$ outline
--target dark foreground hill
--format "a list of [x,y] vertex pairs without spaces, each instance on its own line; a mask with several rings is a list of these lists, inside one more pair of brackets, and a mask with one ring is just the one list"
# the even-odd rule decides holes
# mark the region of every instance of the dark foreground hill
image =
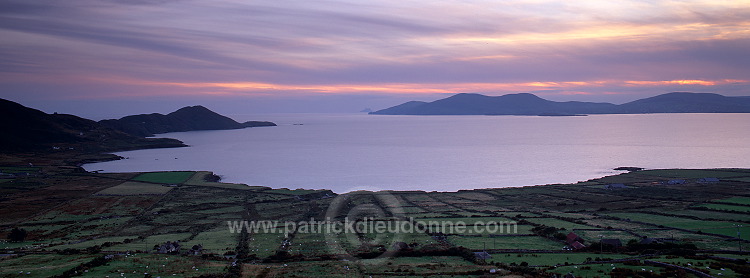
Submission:
[[127,116],[119,119],[112,119],[99,121],[102,125],[134,135],[139,136],[152,136],[156,134],[172,132],[179,132],[201,130],[215,130],[238,129],[249,127],[272,126],[276,126],[273,122],[252,121],[240,123],[232,119],[214,112],[202,106],[188,106],[180,109],[166,115],[157,113]]
[[149,139],[132,135],[106,127],[94,121],[67,114],[48,114],[8,100],[0,99],[0,149],[4,152],[48,150],[71,150],[87,152],[101,152],[149,148],[180,147],[185,145],[178,140],[165,138]]
[[560,102],[546,100],[532,94],[523,93],[492,97],[479,94],[459,94],[443,99],[431,102],[423,102],[413,101],[389,108],[373,112],[370,114],[393,115],[567,115],[590,114],[629,114],[652,113],[750,113],[750,97],[728,97],[717,94],[699,93],[670,93],[618,105],[607,103],[577,102],[576,101]]

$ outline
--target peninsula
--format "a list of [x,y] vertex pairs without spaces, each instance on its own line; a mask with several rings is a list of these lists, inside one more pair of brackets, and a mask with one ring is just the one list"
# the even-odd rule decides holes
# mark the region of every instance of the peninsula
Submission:
[[410,101],[396,106],[372,112],[369,114],[384,115],[540,115],[545,116],[554,115],[558,116],[590,114],[633,114],[656,113],[750,113],[750,97],[729,97],[717,94],[699,93],[675,92],[642,99],[622,104],[583,102],[574,101],[562,102],[550,101],[528,93],[511,94],[500,96],[490,96],[464,93],[431,102]]

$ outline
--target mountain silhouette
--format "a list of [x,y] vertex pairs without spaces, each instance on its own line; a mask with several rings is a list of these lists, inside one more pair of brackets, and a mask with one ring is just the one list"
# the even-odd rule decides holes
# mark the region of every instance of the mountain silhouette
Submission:
[[750,113],[750,97],[728,97],[717,94],[675,92],[638,100],[620,105],[608,103],[581,102],[575,101],[562,102],[550,101],[528,93],[511,94],[500,96],[490,96],[464,93],[431,102],[410,101],[403,104],[370,113],[382,115],[569,115],[592,114],[630,114],[653,113]]
[[125,133],[121,131],[109,128],[94,121],[67,114],[48,114],[5,99],[0,99],[0,127],[3,131],[0,135],[0,150],[12,152],[21,151],[49,150],[53,149],[62,150],[73,150],[81,152],[106,152],[149,148],[180,147],[185,145],[178,140],[165,138],[144,138]]
[[127,116],[119,119],[111,119],[99,121],[101,124],[137,136],[151,136],[162,133],[191,131],[202,130],[215,130],[238,129],[249,127],[272,126],[277,126],[271,122],[252,121],[240,123],[232,119],[214,112],[202,106],[188,106],[173,112],[166,115],[157,113]]

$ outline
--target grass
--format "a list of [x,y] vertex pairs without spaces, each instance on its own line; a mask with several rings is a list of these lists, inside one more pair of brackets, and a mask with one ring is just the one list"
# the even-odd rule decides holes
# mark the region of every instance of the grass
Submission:
[[720,202],[739,204],[742,205],[750,205],[750,197],[730,197],[732,198],[728,198],[719,200],[714,200]]
[[0,172],[5,173],[36,173],[40,171],[41,167],[9,167],[5,166],[7,167],[0,167]]
[[192,171],[175,171],[173,172],[154,172],[144,173],[135,177],[131,180],[138,181],[168,184],[181,184],[185,182],[192,176],[196,173]]
[[74,249],[85,249],[92,246],[104,244],[106,242],[122,242],[127,239],[134,239],[137,237],[131,236],[116,236],[114,237],[107,237],[99,238],[78,243],[70,244],[59,245],[49,248],[53,250]]
[[158,195],[165,194],[174,188],[170,187],[148,183],[145,183],[128,181],[116,186],[105,189],[100,191],[95,194],[98,195],[114,195],[118,196],[123,195]]
[[60,210],[54,210],[42,215],[33,218],[25,223],[34,225],[43,224],[48,224],[60,222],[84,222],[90,219],[98,219],[104,217],[113,216],[110,214],[70,214]]
[[515,234],[519,235],[530,234],[534,233],[530,230],[535,226],[527,225],[520,225],[505,224],[501,225],[485,225],[467,226],[467,230],[461,234],[468,235],[474,235],[478,234],[485,235],[504,235]]
[[698,217],[702,219],[715,219],[720,220],[739,221],[743,221],[747,222],[750,221],[750,215],[744,214],[725,212],[712,211],[700,210],[688,209],[690,210],[668,211],[660,211],[662,212],[670,214]]
[[637,173],[648,175],[661,177],[680,178],[701,178],[712,177],[719,178],[738,177],[742,177],[749,176],[750,172],[744,171],[739,171],[737,172],[719,169],[713,170],[709,170],[677,169],[665,169],[661,170],[653,170],[641,171]]
[[321,233],[297,233],[291,245],[288,250],[291,254],[302,254],[306,256],[317,256],[325,254],[328,254],[330,250],[326,241],[325,235]]
[[317,190],[299,189],[291,190],[286,188],[283,188],[279,189],[270,189],[265,191],[271,193],[280,194],[298,196],[310,194],[315,193],[319,193],[324,191],[326,190]]
[[633,266],[615,263],[615,264],[606,263],[604,264],[593,264],[582,266],[560,266],[548,271],[550,272],[564,275],[568,273],[572,273],[577,277],[609,277],[611,272],[616,268],[623,268],[647,272],[649,276],[652,273],[661,273],[666,269],[653,266]]
[[552,227],[561,228],[570,231],[574,229],[589,228],[594,228],[587,225],[579,224],[567,221],[554,218],[526,218],[526,220],[533,223],[540,224]]
[[540,237],[534,236],[518,236],[496,237],[492,238],[488,237],[473,237],[451,236],[449,239],[450,242],[458,246],[462,246],[466,248],[475,250],[490,249],[517,249],[540,250],[560,250],[565,244]]
[[267,257],[274,254],[281,244],[284,237],[284,233],[256,233],[251,235],[248,241],[249,245],[250,252],[248,253],[255,254],[261,258]]
[[220,188],[231,189],[237,189],[246,190],[250,189],[252,190],[267,189],[267,187],[259,186],[250,186],[243,184],[226,183],[220,182],[216,182],[206,181],[206,177],[214,173],[207,171],[199,171],[194,174],[188,179],[184,183],[185,185],[208,186]]
[[[608,215],[649,223],[656,225],[685,229],[695,231],[700,231],[731,236],[736,236],[736,230],[733,225],[741,223],[718,221],[708,221],[685,218],[639,213],[611,213]],[[750,227],[742,227],[740,229],[743,234],[750,234]]]
[[200,260],[200,257],[178,256],[170,256],[150,254],[130,254],[132,255],[118,256],[113,260],[102,266],[96,267],[78,277],[144,277],[146,272],[152,277],[195,277],[207,274],[220,274],[225,272],[224,268],[227,266],[228,262]]
[[715,277],[719,276],[736,277],[743,277],[730,269],[713,269],[709,267],[710,263],[716,260],[704,260],[681,258],[673,258],[661,257],[659,258],[655,258],[650,260],[672,264],[695,269],[699,269],[709,271],[709,275],[713,275]]
[[[168,241],[176,241],[185,242],[187,238],[189,238],[191,234],[189,233],[177,233],[173,234],[166,234],[156,235],[150,236],[142,240],[136,240],[130,243],[122,244],[102,249],[105,251],[152,251],[154,246],[163,244]],[[190,248],[190,246],[182,246],[186,249]]]
[[[332,262],[292,262],[273,267],[267,266],[265,268],[271,270],[270,274],[266,277],[323,277],[327,278],[342,277],[363,277],[355,263],[351,262]],[[251,270],[247,273],[259,272],[263,269],[256,267]]]
[[186,248],[190,248],[194,245],[202,245],[204,249],[204,253],[212,253],[220,255],[224,254],[225,252],[234,250],[238,243],[238,239],[239,235],[235,233],[230,233],[227,228],[223,227],[203,232],[200,233],[191,240],[183,244]]
[[447,225],[465,224],[466,225],[480,224],[497,223],[505,223],[514,222],[513,220],[503,217],[446,217],[444,218],[433,218],[417,219],[416,222],[421,222],[427,224],[433,223],[437,223],[441,226],[444,222]]
[[397,277],[406,275],[409,276],[434,277],[476,277],[476,275],[467,276],[467,272],[478,270],[483,268],[467,261],[460,257],[446,256],[426,256],[422,257],[406,257],[384,258],[359,261],[363,272],[363,277]]
[[585,240],[588,243],[599,242],[601,235],[605,239],[619,239],[622,243],[624,245],[628,243],[628,241],[634,239],[639,240],[641,239],[629,233],[622,231],[618,231],[602,230],[600,231],[575,231],[575,233]]
[[512,253],[510,254],[492,254],[492,258],[486,261],[493,263],[498,262],[508,264],[512,263],[521,264],[522,262],[526,262],[530,265],[537,266],[548,266],[561,265],[567,263],[574,264],[587,262],[587,259],[594,260],[607,260],[628,258],[630,256],[623,254],[607,254],[585,253],[541,253],[537,254],[519,253]]
[[21,256],[0,260],[0,277],[48,277],[58,275],[82,263],[89,261],[98,255],[57,255],[47,254],[39,255],[34,254],[30,255]]
[[730,211],[745,212],[750,212],[750,207],[746,206],[739,206],[723,204],[715,204],[712,203],[708,204],[702,204],[695,206],[698,207],[703,207],[716,210]]
[[[152,251],[154,245],[179,239],[184,250],[198,244],[203,245],[204,253],[222,255],[237,248],[239,234],[229,232],[226,220],[278,220],[282,229],[285,220],[296,222],[325,216],[330,199],[310,200],[294,197],[322,191],[281,189],[247,190],[242,186],[208,182],[203,178],[211,172],[170,172],[136,173],[106,178],[96,175],[53,176],[45,170],[43,175],[28,177],[28,182],[46,186],[27,187],[34,194],[55,196],[60,201],[17,220],[18,225],[29,232],[28,243],[0,243],[5,252],[49,252],[49,255],[36,254],[18,258],[0,258],[0,277],[15,277],[21,270],[22,261],[32,264],[24,267],[47,267],[50,272],[34,273],[23,277],[54,276],[92,258],[81,255],[53,255],[60,250],[85,248],[110,242],[120,243],[106,248],[102,252]],[[599,240],[599,236],[620,239],[623,244],[640,236],[667,238],[673,237],[683,243],[692,243],[701,248],[700,254],[713,250],[738,250],[737,242],[708,233],[736,236],[735,223],[750,223],[750,214],[691,209],[694,204],[714,205],[716,209],[750,208],[750,198],[742,196],[745,185],[733,182],[704,185],[664,186],[657,183],[669,179],[639,172],[607,179],[619,179],[632,185],[633,189],[605,191],[581,185],[563,185],[441,193],[393,192],[401,205],[379,204],[366,194],[352,199],[344,208],[367,204],[382,210],[400,208],[417,221],[467,225],[460,234],[448,234],[448,243],[478,251],[485,249],[521,249],[559,252],[565,243],[537,236],[517,235],[490,237],[501,232],[477,231],[473,223],[506,222],[514,218],[573,231],[585,239],[586,246]],[[296,276],[329,277],[391,277],[396,276],[465,277],[474,271],[486,271],[495,266],[476,265],[457,256],[396,257],[354,262],[322,259],[318,256],[344,252],[357,253],[377,250],[379,245],[391,250],[395,242],[411,243],[415,252],[442,250],[448,246],[425,233],[376,233],[327,235],[320,232],[305,233],[302,226],[287,248],[291,255],[301,255],[300,260],[292,262],[244,264],[246,274],[268,277]],[[207,274],[226,275],[229,261],[206,259],[184,255],[137,254],[117,257],[106,265],[90,269],[83,277],[145,276],[146,272],[155,277],[195,277]],[[495,262],[549,266],[584,262],[587,258],[606,257],[617,260],[636,253],[615,255],[570,252],[566,253],[494,254],[489,263]],[[264,259],[276,253],[284,238],[284,233],[257,233],[248,235],[250,252]],[[613,267],[641,270],[641,266],[603,264],[582,266],[560,266],[551,271],[564,274],[570,271],[585,277],[608,276]],[[666,170],[658,175],[678,175],[674,178],[732,176],[737,179],[750,176],[750,172],[735,172],[731,170],[702,170],[698,171]],[[0,186],[8,201],[19,195],[18,181],[13,181],[14,188]],[[52,192],[46,189],[73,178],[62,186],[82,185]],[[516,225],[519,234],[530,234],[532,225]],[[687,258],[659,258],[675,264],[689,263]],[[378,221],[400,224],[405,222],[382,216]],[[12,212],[12,204],[4,200],[5,213]],[[741,230],[744,239],[750,238],[750,227]],[[666,272],[664,268],[642,267],[655,272]],[[161,185],[172,183],[186,185],[174,188]],[[76,190],[86,193],[78,195],[63,195]],[[721,274],[728,277],[740,275],[728,271]],[[612,183],[597,180],[587,185]],[[343,208],[340,217],[350,216]],[[690,264],[708,263],[693,259]],[[29,198],[30,205],[38,199]],[[93,195],[99,192],[113,195]],[[54,245],[69,241],[69,245]],[[152,192],[156,195],[137,195]]]

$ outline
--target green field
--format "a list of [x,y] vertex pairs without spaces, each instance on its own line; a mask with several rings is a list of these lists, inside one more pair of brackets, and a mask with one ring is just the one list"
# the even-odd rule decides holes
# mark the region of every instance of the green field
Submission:
[[[103,248],[103,250],[108,251],[144,251],[148,252],[153,250],[154,245],[160,245],[165,243],[168,241],[174,242],[175,241],[185,242],[192,235],[189,233],[177,233],[175,234],[168,234],[156,235],[150,236],[142,240],[135,240],[130,243],[126,243],[112,246],[112,247]],[[183,246],[183,248],[190,248],[190,246]]]
[[682,169],[666,169],[662,170],[654,170],[640,171],[641,174],[664,177],[673,178],[688,178],[692,179],[713,177],[716,178],[741,177],[745,177],[750,174],[747,172],[739,172],[723,170],[719,169],[715,170],[704,170]]
[[703,207],[716,210],[728,211],[745,212],[750,212],[750,206],[741,206],[722,204],[716,204],[710,203],[708,204],[703,204],[695,206],[697,207]]
[[448,239],[452,244],[474,250],[493,249],[517,249],[540,250],[559,250],[566,244],[535,236],[514,236],[492,237],[485,237],[453,236]]
[[[348,194],[334,211],[331,206],[337,195],[327,191],[256,188],[205,181],[210,172],[101,173],[72,173],[57,175],[62,169],[42,169],[40,175],[33,175],[1,185],[0,222],[6,229],[0,231],[0,237],[7,237],[11,227],[22,227],[28,234],[25,242],[0,242],[0,250],[8,254],[31,254],[20,257],[0,257],[0,277],[48,277],[62,274],[104,255],[115,255],[111,261],[79,273],[81,277],[336,277],[482,277],[494,269],[498,277],[509,274],[530,277],[550,277],[552,273],[576,273],[577,277],[621,277],[637,275],[651,278],[654,272],[671,277],[677,275],[669,269],[642,265],[638,262],[572,265],[598,259],[618,259],[641,256],[689,267],[712,266],[711,275],[726,277],[750,276],[750,271],[738,263],[720,262],[702,256],[748,257],[724,253],[750,248],[749,244],[718,235],[736,236],[738,223],[744,240],[750,236],[750,216],[745,210],[750,199],[743,196],[750,185],[735,181],[704,184],[664,185],[663,180],[706,176],[743,178],[750,175],[750,171],[732,170],[675,170],[635,172],[593,180],[580,184],[488,189],[442,193],[388,191],[398,202],[387,204],[377,201],[380,195],[363,192]],[[364,217],[371,219],[363,229],[331,234],[312,230],[304,221],[327,219],[337,224]],[[248,234],[230,233],[227,221],[255,222],[269,219],[277,232],[259,230]],[[417,222],[436,225],[425,231],[379,232],[369,228],[384,224],[390,227],[407,225],[410,216]],[[566,244],[561,237],[574,231],[588,247],[578,251],[564,251]],[[167,241],[180,241],[183,250],[177,254],[157,254],[153,247]],[[625,245],[619,248],[599,248],[596,244],[601,238],[618,239]],[[680,245],[637,245],[643,236],[669,242],[673,239]],[[609,190],[591,187],[615,182],[627,182],[629,189]],[[488,230],[488,221],[503,223],[503,232]],[[203,248],[203,254],[193,256],[186,251],[199,243]],[[475,253],[484,250],[494,254],[486,261],[477,258]],[[698,208],[701,204],[716,209],[736,209],[733,213]],[[288,223],[296,223],[288,236],[282,230]],[[400,210],[407,215],[392,215]],[[512,227],[517,234],[507,234]]]
[[211,261],[201,260],[200,258],[184,256],[169,256],[149,254],[129,254],[131,255],[118,256],[114,259],[105,265],[93,268],[79,277],[142,277],[149,275],[148,277],[194,277],[205,274],[218,274],[223,273],[228,263],[221,261]]
[[173,189],[171,187],[149,183],[134,182],[128,181],[116,186],[105,189],[96,193],[96,195],[156,195],[165,194]]
[[133,178],[134,181],[139,181],[155,183],[172,184],[180,184],[185,182],[196,173],[192,171],[176,171],[174,172],[156,172],[144,173]]
[[729,212],[707,211],[703,210],[687,209],[689,210],[668,211],[664,211],[664,213],[673,214],[681,216],[689,216],[698,217],[702,219],[713,220],[711,219],[722,220],[737,221],[750,222],[750,215],[746,214],[734,213]]
[[[734,226],[741,223],[734,222],[714,221],[707,221],[685,218],[639,213],[610,213],[609,215],[632,220],[649,223],[666,227],[671,227],[718,234],[732,236],[736,236],[736,230]],[[739,229],[744,234],[750,233],[750,227],[743,227]]]
[[750,197],[733,197],[729,198],[717,200],[714,201],[720,202],[731,203],[743,205],[750,205]]
[[281,245],[284,238],[284,233],[255,233],[250,236],[249,242],[248,240],[249,245],[250,253],[256,255],[261,258],[267,257],[274,254],[278,249]]
[[526,261],[529,265],[546,266],[562,265],[566,263],[574,264],[579,263],[584,263],[588,259],[596,261],[628,258],[630,256],[623,254],[608,254],[586,253],[574,253],[547,253],[531,254],[519,253],[497,254],[493,255],[489,262],[499,262],[508,264],[513,263],[520,264]]
[[564,275],[568,273],[572,273],[577,277],[613,277],[609,274],[612,273],[617,269],[628,269],[636,271],[643,271],[642,276],[662,273],[666,270],[663,268],[652,266],[633,266],[620,263],[607,263],[603,264],[593,264],[582,266],[558,266],[548,272]]
[[30,255],[20,256],[0,259],[0,277],[49,277],[62,274],[65,271],[85,262],[87,262],[97,256],[88,254],[80,255],[50,255],[52,254],[36,255]]
[[210,253],[222,255],[228,251],[236,250],[235,249],[238,243],[239,235],[235,233],[230,233],[229,230],[223,227],[220,227],[212,230],[201,232],[191,240],[183,243],[186,248],[190,248],[194,245],[200,244],[204,249],[204,253]]
[[554,218],[527,218],[526,220],[534,223],[552,227],[563,229],[570,231],[574,229],[589,228],[595,228],[587,225],[574,223],[567,221]]
[[114,243],[120,243],[127,239],[136,240],[137,238],[130,236],[118,236],[114,237],[105,237],[89,240],[83,242],[70,244],[57,245],[50,249],[56,250],[71,249],[84,249],[98,245],[101,245],[107,242]]

